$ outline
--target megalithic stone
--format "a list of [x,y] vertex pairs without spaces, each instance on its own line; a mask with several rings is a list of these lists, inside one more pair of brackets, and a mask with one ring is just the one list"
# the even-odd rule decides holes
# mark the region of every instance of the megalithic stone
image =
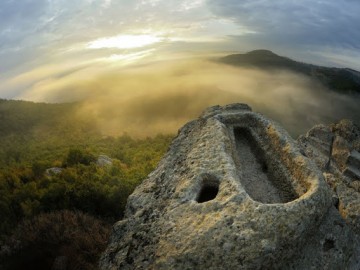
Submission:
[[[317,260],[312,251],[329,252],[333,250],[335,244],[349,260],[354,246],[352,234],[348,229],[335,235],[344,234],[343,239],[338,243],[333,239],[327,239],[327,230],[336,222],[346,226],[332,205],[332,195],[319,170],[314,163],[301,154],[297,146],[287,132],[276,123],[255,112],[245,104],[233,104],[222,107],[218,106],[209,108],[197,119],[186,124],[180,131],[170,146],[169,150],[156,169],[136,189],[128,200],[124,219],[115,224],[109,246],[101,258],[100,265],[102,269],[288,269],[308,269],[313,266],[323,267],[333,261],[324,261],[325,255],[318,254],[321,258]],[[343,265],[346,259],[335,257],[333,265]]]

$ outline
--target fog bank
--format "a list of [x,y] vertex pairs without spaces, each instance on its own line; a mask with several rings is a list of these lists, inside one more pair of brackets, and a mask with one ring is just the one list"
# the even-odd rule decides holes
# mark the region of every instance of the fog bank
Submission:
[[301,75],[283,71],[275,71],[270,72],[253,69],[234,67],[205,60],[181,60],[168,62],[161,62],[119,70],[108,70],[102,75],[87,74],[87,69],[80,70],[49,80],[43,81],[33,86],[26,94],[24,98],[38,101],[59,102],[82,100],[77,113],[81,116],[93,119],[104,134],[111,135],[118,135],[125,132],[131,135],[141,137],[154,135],[158,133],[175,133],[183,124],[199,115],[204,108],[214,105],[240,102],[249,104],[255,111],[260,112],[279,122],[295,137],[307,130],[315,124],[333,122],[343,118],[349,118],[358,122],[360,118],[359,98],[346,96],[330,91],[308,78]]

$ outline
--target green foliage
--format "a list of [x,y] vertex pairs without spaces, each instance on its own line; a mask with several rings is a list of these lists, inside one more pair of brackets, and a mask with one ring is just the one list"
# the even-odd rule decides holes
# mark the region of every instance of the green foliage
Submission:
[[88,152],[83,151],[80,149],[70,149],[66,158],[66,161],[63,163],[67,166],[73,166],[77,164],[91,165],[90,164],[90,163],[95,161],[96,160],[95,156]]
[[170,135],[138,140],[125,136],[105,141],[101,139],[98,146],[93,145],[94,151],[99,148],[106,154],[112,157],[116,157],[120,159],[113,159],[113,164],[103,167],[96,164],[95,154],[79,149],[70,149],[64,158],[66,165],[59,174],[49,175],[45,173],[46,169],[57,163],[45,161],[35,161],[29,168],[25,165],[19,164],[15,166],[10,166],[0,172],[0,216],[5,217],[0,220],[1,233],[7,232],[23,218],[31,217],[42,212],[49,212],[62,209],[79,210],[104,219],[112,221],[121,217],[128,197],[134,189],[154,168],[163,155],[171,139]]
[[[114,222],[122,216],[127,198],[138,184],[154,169],[166,150],[173,136],[159,135],[153,138],[135,139],[127,135],[117,137],[105,137],[95,130],[93,126],[87,121],[72,116],[74,104],[38,104],[26,102],[0,100],[0,131],[0,208],[0,239],[11,232],[15,226],[25,218],[31,218],[42,213],[47,213],[57,210],[78,210],[110,222]],[[96,163],[97,157],[102,154],[111,157],[113,161],[111,165],[101,166]],[[55,174],[47,174],[46,170],[53,167],[62,167],[61,173]]]
[[[38,104],[29,102],[0,100],[0,246],[0,269],[26,269],[30,266],[34,269],[51,269],[56,258],[67,258],[66,269],[97,269],[97,261],[106,244],[110,231],[110,224],[122,217],[127,199],[134,189],[155,167],[165,152],[173,136],[160,135],[153,138],[135,139],[127,135],[117,137],[104,137],[96,128],[91,119],[82,119],[76,116],[76,104]],[[112,158],[112,164],[105,165],[97,164],[98,155],[106,155]],[[48,169],[55,167],[62,168],[54,173],[49,173]],[[2,253],[7,250],[7,254]]]
[[30,166],[35,161],[43,161],[52,162],[61,160],[68,151],[69,148],[77,148],[86,144],[90,144],[102,137],[92,119],[81,117],[76,113],[76,109],[80,104],[76,103],[66,104],[49,104],[7,100],[0,100],[0,137],[1,141],[0,150],[0,169],[21,164]]
[[45,172],[48,167],[49,169],[49,165],[48,162],[40,161],[38,161],[32,164],[32,172],[35,177],[41,177]]

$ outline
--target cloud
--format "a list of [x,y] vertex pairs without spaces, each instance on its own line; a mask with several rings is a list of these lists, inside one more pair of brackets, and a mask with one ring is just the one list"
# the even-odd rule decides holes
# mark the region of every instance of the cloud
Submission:
[[196,60],[167,61],[129,67],[125,69],[113,70],[107,70],[105,75],[99,75],[87,66],[68,73],[61,71],[62,76],[52,75],[50,79],[39,80],[21,97],[35,101],[59,102],[79,100],[78,115],[91,119],[96,122],[99,128],[104,134],[117,135],[126,132],[134,136],[142,137],[159,133],[175,133],[183,124],[199,115],[203,109],[212,105],[233,103],[237,102],[248,103],[255,110],[281,123],[294,136],[303,133],[315,124],[333,122],[342,118],[350,118],[358,122],[360,118],[359,98],[345,96],[329,91],[310,79],[297,74],[285,72],[267,72],[254,69],[237,68],[200,59]]
[[[208,51],[243,51],[261,48],[268,48],[285,55],[294,56],[301,60],[319,59],[321,63],[327,63],[324,59],[329,56],[336,64],[343,65],[343,60],[336,60],[334,56],[342,55],[349,59],[359,51],[360,30],[357,26],[360,22],[360,2],[345,0],[333,1],[241,0],[185,0],[180,3],[176,0],[121,0],[117,1],[103,0],[79,0],[75,1],[53,0],[27,0],[23,1],[5,0],[0,2],[0,57],[2,61],[0,68],[0,74],[33,68],[48,62],[59,62],[59,54],[64,59],[74,55],[61,53],[78,48],[85,48],[88,43],[103,38],[109,38],[121,35],[155,35],[167,41],[153,46],[161,46],[161,51],[177,53],[181,51],[199,51],[203,45]],[[97,53],[87,54],[88,60],[97,57]],[[354,60],[348,64],[354,68],[360,67]],[[123,54],[123,52],[109,52],[109,56],[113,54]],[[75,53],[85,54],[79,49]],[[324,50],[328,53],[320,55]]]
[[[7,0],[5,1],[1,1],[0,6],[0,59],[1,57],[0,73],[2,74],[19,65],[27,62],[36,55],[38,48],[37,48],[41,43],[42,37],[37,35],[39,31],[43,26],[44,20],[43,16],[46,10],[47,2],[46,0],[32,1],[31,0],[19,2],[20,1],[13,1]],[[30,38],[36,36],[36,38]]]
[[[127,0],[112,1],[108,0],[80,0],[74,1],[52,0],[28,0],[22,1],[6,0],[0,2],[0,57],[2,61],[0,68],[0,74],[7,72],[12,72],[25,67],[29,69],[45,63],[54,62],[54,55],[77,48],[84,48],[88,43],[101,38],[107,38],[122,35],[158,35],[163,38],[176,36],[185,38],[197,31],[201,31],[203,23],[209,19],[211,13],[204,8],[203,0],[192,1],[188,0],[180,2],[173,0],[143,0],[139,1]],[[96,52],[92,55],[88,55],[88,59],[96,57]],[[62,55],[64,59],[73,55]],[[76,53],[82,53],[79,49]]]
[[207,3],[213,13],[219,16],[234,20],[240,25],[251,29],[258,34],[250,36],[256,40],[276,44],[299,45],[315,45],[335,47],[338,46],[360,49],[360,31],[357,25],[360,25],[360,2],[356,1],[343,0],[335,1],[319,1],[305,0],[301,1],[275,0],[244,0],[240,1],[234,0],[208,0]]
[[2,41],[0,44],[0,49],[11,46],[17,46],[19,41],[22,39],[24,34],[28,35],[34,33],[39,26],[40,28],[43,19],[42,17],[46,8],[46,0],[33,1],[23,1],[21,4],[17,1],[3,1],[0,5],[0,37]]
[[168,30],[173,29],[173,31],[185,30],[192,27],[209,15],[209,12],[202,12],[203,1],[182,1],[180,6],[176,0],[144,0],[140,1],[126,0],[115,1],[105,0],[79,0],[70,2],[61,0],[27,0],[22,2],[10,0],[0,2],[0,36],[1,40],[0,51],[18,46],[27,46],[31,44],[46,46],[53,45],[48,43],[55,42],[59,45],[73,44],[77,42],[88,42],[98,38],[114,36],[130,32],[145,32],[155,28],[159,31],[164,28]]
[[[176,0],[121,0],[117,1],[105,0],[79,0],[75,1],[53,0],[27,0],[21,1],[5,0],[0,2],[0,78],[3,83],[0,87],[1,97],[11,98],[17,96],[21,96],[21,92],[32,88],[33,82],[16,87],[5,82],[49,64],[58,65],[60,70],[64,64],[72,63],[73,67],[68,69],[76,69],[80,66],[93,65],[99,72],[91,72],[92,76],[98,76],[109,69],[104,66],[101,72],[99,60],[116,59],[126,64],[141,55],[143,50],[113,48],[94,50],[85,49],[87,45],[99,39],[128,35],[143,35],[158,36],[162,41],[146,46],[146,57],[151,56],[154,61],[178,57],[185,54],[207,54],[228,51],[244,51],[259,48],[267,48],[296,59],[316,63],[346,66],[359,69],[359,49],[360,31],[359,2],[347,0],[332,1],[242,0],[185,0],[180,2]],[[58,79],[51,77],[37,79],[34,84],[43,87]],[[115,64],[110,61],[109,66]]]

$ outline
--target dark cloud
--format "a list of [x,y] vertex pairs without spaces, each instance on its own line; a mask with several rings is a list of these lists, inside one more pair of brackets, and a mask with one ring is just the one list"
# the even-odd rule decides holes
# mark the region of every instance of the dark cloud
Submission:
[[207,0],[208,5],[214,14],[233,20],[240,25],[256,32],[257,33],[246,37],[260,42],[271,44],[285,44],[288,46],[294,45],[298,48],[301,45],[318,45],[332,47],[338,46],[360,50],[360,30],[358,26],[360,23],[360,2],[347,0],[330,1],[330,0],[321,1],[305,0],[301,1],[287,0],[225,0]]

